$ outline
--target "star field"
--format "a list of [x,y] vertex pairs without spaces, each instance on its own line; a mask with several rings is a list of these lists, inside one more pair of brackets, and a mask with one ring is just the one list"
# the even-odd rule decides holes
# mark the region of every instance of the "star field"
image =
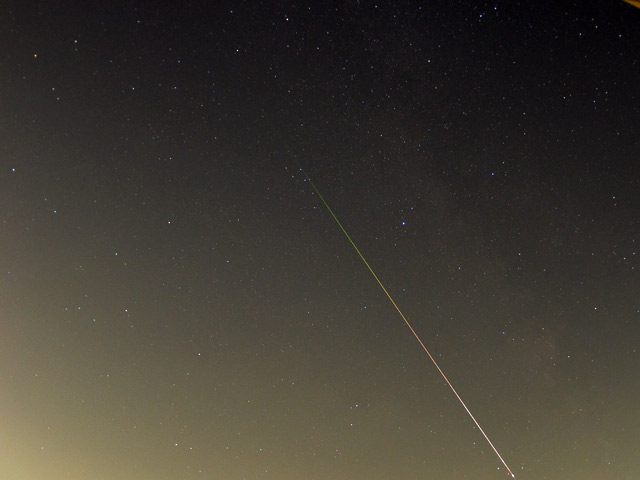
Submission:
[[114,479],[345,480],[509,478],[506,471],[338,227],[299,167],[303,167],[519,480],[639,478],[640,389],[636,380],[640,357],[640,165],[637,32],[640,10],[623,2],[359,2],[134,2],[97,4],[8,2],[0,16],[0,280],[0,477],[9,480]]

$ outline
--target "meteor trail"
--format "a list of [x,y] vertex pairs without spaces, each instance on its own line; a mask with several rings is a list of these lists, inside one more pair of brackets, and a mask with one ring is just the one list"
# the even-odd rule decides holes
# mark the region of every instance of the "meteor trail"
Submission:
[[313,182],[303,169],[299,165],[299,170],[304,176],[338,225],[378,284],[404,321],[407,326],[428,356],[449,387],[474,423],[493,450],[508,472],[511,478],[515,478],[515,476],[503,458],[466,405],[434,358],[420,338],[414,329],[374,271],[347,232]]

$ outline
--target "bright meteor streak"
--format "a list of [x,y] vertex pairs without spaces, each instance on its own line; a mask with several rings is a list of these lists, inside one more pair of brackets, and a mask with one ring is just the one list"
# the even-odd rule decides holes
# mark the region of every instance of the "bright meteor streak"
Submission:
[[505,461],[464,402],[440,367],[435,359],[429,351],[383,284],[356,245],[310,178],[303,169],[299,167],[301,172],[306,178],[309,183],[353,247],[387,297],[421,346],[458,400],[504,466],[513,479],[515,476]]

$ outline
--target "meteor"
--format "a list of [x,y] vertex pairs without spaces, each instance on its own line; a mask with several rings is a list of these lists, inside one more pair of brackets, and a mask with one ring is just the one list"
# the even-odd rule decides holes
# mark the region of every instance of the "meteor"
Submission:
[[431,361],[467,413],[508,472],[511,478],[515,478],[515,476],[503,458],[473,415],[467,406],[425,345],[381,281],[349,235],[313,182],[303,169],[299,165],[299,169],[320,199],[332,217],[344,234],[371,274],[396,310]]

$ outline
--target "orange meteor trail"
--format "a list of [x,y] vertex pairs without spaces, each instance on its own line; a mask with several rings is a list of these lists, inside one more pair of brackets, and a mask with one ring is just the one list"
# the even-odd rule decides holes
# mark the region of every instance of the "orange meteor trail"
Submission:
[[383,284],[364,257],[319,191],[303,169],[299,167],[300,171],[305,177],[342,231],[379,285],[404,321],[407,326],[428,356],[438,371],[476,426],[479,430],[509,473],[513,479],[515,476],[501,455],[491,441],[451,383],[407,319],[389,293]]

